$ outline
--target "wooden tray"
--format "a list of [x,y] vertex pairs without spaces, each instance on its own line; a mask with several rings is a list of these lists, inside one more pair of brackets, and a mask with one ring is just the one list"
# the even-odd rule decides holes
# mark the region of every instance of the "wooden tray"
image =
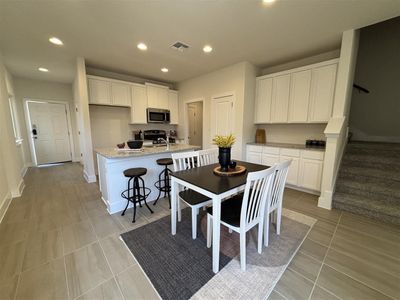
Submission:
[[237,165],[234,169],[228,168],[230,169],[226,172],[220,171],[221,167],[219,166],[215,168],[214,169],[213,171],[215,175],[220,176],[235,176],[243,174],[245,171],[246,173],[246,167],[239,165]]

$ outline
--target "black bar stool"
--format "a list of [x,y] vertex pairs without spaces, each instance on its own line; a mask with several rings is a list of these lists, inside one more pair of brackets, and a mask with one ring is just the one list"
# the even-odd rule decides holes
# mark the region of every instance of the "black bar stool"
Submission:
[[[144,201],[144,203],[151,213],[154,213],[148,205],[146,201],[147,198],[151,192],[150,188],[146,188],[143,178],[141,177],[147,173],[147,168],[131,168],[124,171],[124,176],[129,178],[128,183],[128,189],[122,192],[120,196],[127,200],[127,204],[124,210],[121,215],[124,215],[128,207],[130,202],[132,202],[134,208],[132,224],[135,222],[136,210],[136,203],[139,203],[139,206],[142,208],[141,201]],[[133,185],[130,184],[133,179]]]
[[161,158],[156,161],[157,165],[165,166],[164,170],[159,174],[159,180],[154,184],[155,186],[159,191],[158,197],[157,198],[153,204],[155,206],[160,197],[162,192],[164,192],[164,197],[168,197],[169,203],[169,208],[171,208],[170,193],[171,189],[170,184],[170,173],[172,172],[168,167],[168,166],[173,164],[172,158]]

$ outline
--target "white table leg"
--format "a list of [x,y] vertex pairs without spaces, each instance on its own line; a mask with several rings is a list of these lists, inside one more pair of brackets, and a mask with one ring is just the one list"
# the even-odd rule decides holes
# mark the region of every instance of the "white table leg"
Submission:
[[212,256],[213,270],[214,274],[219,272],[219,265],[220,243],[220,219],[221,203],[221,199],[217,196],[213,198],[213,216],[212,220],[213,220],[212,232],[213,236],[212,245]]
[[172,235],[175,235],[176,233],[176,227],[177,219],[176,221],[177,215],[177,198],[178,184],[175,179],[175,177],[171,177],[171,222],[171,231]]

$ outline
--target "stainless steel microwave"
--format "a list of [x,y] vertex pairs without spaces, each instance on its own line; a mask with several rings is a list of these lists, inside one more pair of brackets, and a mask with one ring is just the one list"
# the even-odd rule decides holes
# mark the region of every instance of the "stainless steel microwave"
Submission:
[[170,123],[170,111],[168,110],[163,109],[147,108],[147,122],[150,123]]

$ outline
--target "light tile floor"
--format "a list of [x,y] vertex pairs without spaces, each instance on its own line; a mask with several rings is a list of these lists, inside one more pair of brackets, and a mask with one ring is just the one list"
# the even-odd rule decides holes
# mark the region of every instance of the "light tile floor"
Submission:
[[[0,299],[153,299],[157,298],[148,280],[118,237],[120,233],[131,230],[169,214],[168,201],[164,199],[154,206],[155,214],[151,215],[145,208],[139,209],[136,223],[131,223],[132,211],[123,216],[117,214],[109,216],[100,198],[97,184],[88,184],[82,179],[80,166],[73,163],[45,168],[31,168],[25,178],[26,187],[22,197],[13,200],[0,226]],[[317,208],[315,196],[288,189],[285,193],[284,207],[315,217],[318,221],[271,295],[270,299],[400,299],[400,228],[335,210],[329,211]]]

